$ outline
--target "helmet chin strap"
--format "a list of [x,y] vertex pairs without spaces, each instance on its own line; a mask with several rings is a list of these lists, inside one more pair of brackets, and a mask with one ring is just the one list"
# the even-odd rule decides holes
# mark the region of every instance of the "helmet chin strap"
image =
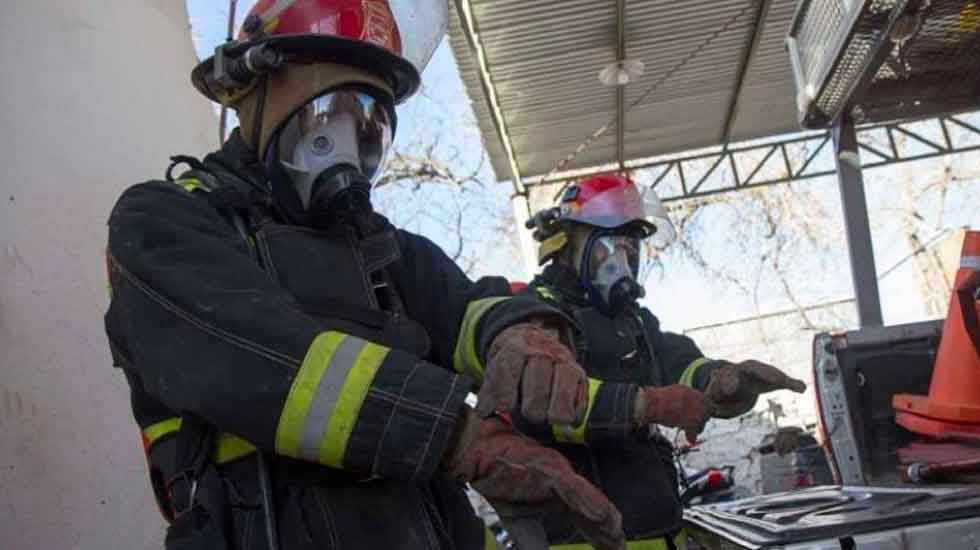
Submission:
[[254,110],[252,134],[252,148],[257,154],[261,156],[260,146],[262,142],[263,127],[262,118],[264,114],[268,85],[268,75],[262,75],[258,83],[257,98]]

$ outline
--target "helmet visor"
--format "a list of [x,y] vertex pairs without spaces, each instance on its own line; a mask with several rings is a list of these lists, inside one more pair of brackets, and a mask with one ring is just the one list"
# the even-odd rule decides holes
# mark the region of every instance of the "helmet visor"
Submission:
[[568,203],[563,208],[569,209],[564,219],[597,227],[610,229],[636,223],[642,224],[648,232],[651,243],[658,248],[665,248],[675,237],[675,230],[662,204],[654,191],[648,188],[641,194],[634,185],[611,188],[598,194],[579,206]]
[[[272,35],[293,34],[312,34],[333,36],[366,42],[382,47],[412,63],[421,74],[448,29],[448,3],[443,0],[259,0],[249,14],[259,16],[264,24],[263,31]],[[244,26],[239,39],[247,38]]]
[[344,164],[353,167],[372,182],[376,180],[386,160],[392,141],[391,125],[388,110],[371,95],[353,90],[341,90],[322,95],[305,104],[292,115],[279,130],[276,142],[278,158],[291,173],[304,174],[312,180],[325,171]]
[[400,32],[402,43],[402,50],[401,55],[415,66],[420,73],[425,69],[435,50],[440,44],[448,29],[448,3],[444,0],[389,0],[389,6]]

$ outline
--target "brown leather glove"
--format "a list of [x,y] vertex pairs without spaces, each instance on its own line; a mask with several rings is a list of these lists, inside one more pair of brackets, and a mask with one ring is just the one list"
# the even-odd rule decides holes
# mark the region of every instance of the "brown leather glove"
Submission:
[[744,414],[752,410],[760,394],[785,389],[800,393],[806,391],[806,385],[803,381],[790,377],[774,366],[753,360],[749,360],[735,364],[730,363],[713,371],[705,393],[714,406],[714,415],[719,418],[730,418]]
[[773,442],[773,446],[776,453],[781,457],[785,456],[796,450],[800,447],[800,438],[803,433],[802,429],[797,427],[779,428],[776,434]]
[[478,396],[477,410],[483,418],[496,411],[512,411],[519,403],[522,416],[532,423],[574,425],[581,422],[587,409],[587,376],[570,350],[548,331],[532,323],[520,323],[501,331],[492,342],[488,354],[485,377]]
[[711,415],[711,405],[704,393],[683,385],[673,385],[665,387],[645,387],[638,390],[634,406],[634,420],[638,426],[653,424],[683,429],[687,439],[692,445],[696,443],[698,434],[703,430]]
[[600,550],[618,550],[626,547],[620,512],[596,487],[575,472],[569,462],[557,451],[545,447],[518,432],[500,418],[493,417],[480,420],[470,412],[464,416],[464,424],[458,431],[458,443],[444,463],[449,474],[458,479],[470,483],[472,487],[491,502],[559,506],[562,512],[570,514],[579,530]]

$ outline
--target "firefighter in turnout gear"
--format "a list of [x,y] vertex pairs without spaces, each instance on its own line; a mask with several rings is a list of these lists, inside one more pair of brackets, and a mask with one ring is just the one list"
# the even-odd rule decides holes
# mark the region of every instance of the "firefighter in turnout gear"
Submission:
[[[202,160],[176,156],[166,179],[138,184],[124,192],[109,217],[108,270],[112,300],[104,321],[114,361],[125,373],[149,465],[151,483],[168,526],[167,549],[351,548],[474,549],[494,544],[467,501],[463,487],[467,482],[493,502],[556,506],[601,549],[622,547],[621,517],[615,507],[560,454],[517,432],[497,411],[507,411],[541,424],[580,422],[587,406],[587,379],[571,350],[552,336],[570,325],[559,310],[534,299],[514,297],[501,277],[472,281],[430,240],[395,228],[370,206],[371,185],[382,169],[395,129],[395,106],[418,89],[421,70],[445,29],[445,3],[434,0],[258,0],[238,36],[193,70],[192,82],[203,94],[236,110],[240,124],[222,148]],[[478,392],[479,414],[464,403],[470,391]],[[191,169],[173,178],[177,163]]]
[[[636,302],[644,294],[638,278],[645,243],[661,248],[672,240],[675,232],[660,202],[651,191],[641,194],[630,179],[616,175],[599,175],[567,188],[558,206],[539,213],[528,223],[540,243],[539,263],[549,263],[519,296],[533,296],[564,311],[575,323],[574,347],[589,376],[589,402],[585,421],[569,425],[554,424],[550,430],[527,429],[540,440],[546,440],[571,461],[576,470],[599,486],[621,511],[628,548],[654,550],[682,548],[681,507],[671,445],[655,426],[680,428],[692,444],[710,417],[730,418],[750,411],[761,393],[787,388],[801,393],[806,386],[771,366],[750,360],[739,364],[707,359],[689,337],[662,331],[657,318]],[[543,520],[551,548],[568,549],[588,548],[570,523],[562,516],[548,513]]]

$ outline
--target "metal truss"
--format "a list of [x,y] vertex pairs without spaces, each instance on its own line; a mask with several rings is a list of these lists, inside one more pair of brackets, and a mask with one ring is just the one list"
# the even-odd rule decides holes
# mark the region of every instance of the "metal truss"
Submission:
[[[694,198],[837,174],[833,160],[833,144],[831,131],[801,135],[782,140],[723,148],[712,152],[678,156],[674,158],[627,162],[625,167],[642,181],[658,189],[661,200],[667,202]],[[952,115],[921,121],[871,125],[858,128],[858,145],[861,152],[861,167],[865,169],[971,151],[980,150],[980,128],[963,119],[965,115]],[[959,139],[953,139],[951,131],[954,127],[960,134]],[[545,183],[561,183],[564,179],[555,178]],[[589,174],[578,172],[576,179]],[[818,160],[824,154],[826,160]]]

